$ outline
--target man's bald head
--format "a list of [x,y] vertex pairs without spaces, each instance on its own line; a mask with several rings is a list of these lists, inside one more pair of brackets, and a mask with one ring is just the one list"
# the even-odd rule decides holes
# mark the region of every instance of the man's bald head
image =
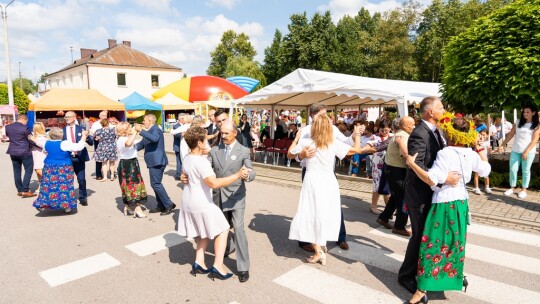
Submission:
[[403,116],[405,117],[401,118],[399,124],[401,129],[410,134],[414,128],[415,126],[415,121],[413,117],[407,116]]

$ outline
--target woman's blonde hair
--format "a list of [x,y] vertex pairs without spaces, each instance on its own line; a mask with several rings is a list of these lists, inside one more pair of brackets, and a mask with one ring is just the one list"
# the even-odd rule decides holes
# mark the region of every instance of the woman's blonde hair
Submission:
[[325,115],[318,115],[315,120],[311,128],[311,137],[318,149],[319,148],[327,148],[329,144],[333,143],[333,130],[332,125],[329,118]]
[[131,127],[131,125],[127,122],[120,122],[116,127],[116,135],[120,137],[121,137],[129,135]]
[[43,123],[39,122],[35,122],[33,128],[34,135],[46,135],[46,131]]

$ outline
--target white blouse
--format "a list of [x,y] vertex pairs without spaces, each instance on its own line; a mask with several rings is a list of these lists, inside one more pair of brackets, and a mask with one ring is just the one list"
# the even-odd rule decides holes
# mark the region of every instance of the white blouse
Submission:
[[[488,176],[491,170],[490,164],[486,161],[482,161],[478,153],[469,148],[463,147],[455,147],[449,146],[438,152],[436,159],[432,167],[428,170],[428,175],[431,181],[436,184],[444,184],[442,187],[433,186],[434,193],[432,199],[432,203],[439,203],[467,199],[468,197],[468,192],[463,182],[467,183],[471,180],[472,172],[477,172],[481,178]],[[444,183],[447,177],[450,172],[457,172],[464,175],[456,186],[451,186]]]
[[128,139],[128,137],[122,136],[124,137],[119,137],[117,140],[117,146],[119,159],[132,159],[137,157],[137,150],[135,146],[135,142],[130,146],[128,147],[127,148],[125,144]]
[[534,130],[532,128],[531,130],[532,123],[525,123],[520,129],[518,126],[518,121],[516,124],[516,128],[514,142],[512,146],[512,152],[521,153],[523,153],[530,143],[531,143]]

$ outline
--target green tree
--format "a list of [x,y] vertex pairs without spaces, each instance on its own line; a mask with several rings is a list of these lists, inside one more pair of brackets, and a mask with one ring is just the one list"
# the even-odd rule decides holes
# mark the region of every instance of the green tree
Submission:
[[444,98],[455,110],[470,113],[475,113],[520,107],[525,103],[540,102],[540,39],[540,0],[519,0],[496,11],[490,15],[480,19],[464,32],[453,38],[444,50],[443,63],[445,67],[442,81]]
[[[36,87],[30,79],[22,78],[22,82],[23,86],[22,88],[24,92],[27,95],[36,92]],[[13,85],[15,88],[15,86],[20,88],[20,81],[18,77],[17,79],[13,80]]]
[[283,37],[280,31],[276,29],[273,40],[271,45],[265,49],[264,53],[265,53],[264,63],[262,67],[262,70],[266,79],[268,83],[272,83],[285,75],[283,72],[282,57],[282,41]]
[[362,8],[356,16],[352,17],[347,15],[338,21],[336,28],[338,42],[335,51],[337,54],[334,58],[332,70],[335,72],[363,76],[368,76],[374,51],[374,45],[372,39],[380,14],[377,14],[372,17],[366,9]]
[[439,82],[444,68],[442,61],[442,50],[449,42],[451,38],[461,33],[471,26],[475,20],[490,13],[499,8],[511,2],[511,0],[489,0],[482,2],[478,0],[468,0],[466,3],[459,0],[433,0],[432,4],[425,9],[422,14],[422,19],[416,32],[415,49],[415,57],[419,71],[419,80],[424,81]]
[[396,79],[413,80],[417,79],[417,66],[413,56],[415,49],[412,40],[412,33],[416,30],[416,26],[418,22],[419,15],[418,10],[420,6],[416,3],[411,1],[406,3],[400,8],[385,12],[377,24],[371,45],[376,45],[375,55],[373,59],[373,64],[370,75],[372,77],[390,79]]
[[286,74],[298,68],[313,69],[327,71],[331,70],[333,63],[336,59],[336,50],[338,43],[336,35],[336,28],[331,19],[331,13],[328,11],[323,14],[316,13],[311,20],[308,20],[305,12],[302,14],[293,14],[290,18],[291,22],[288,26],[289,33],[283,39],[281,50],[281,57],[282,73]]
[[262,87],[266,86],[267,82],[265,76],[262,71],[260,64],[248,58],[241,56],[236,57],[230,57],[227,62],[224,78],[235,76],[243,76],[250,77],[256,79],[260,81],[259,85],[253,90],[255,91]]
[[220,44],[216,48],[211,54],[211,61],[206,74],[214,76],[225,77],[225,72],[228,58],[243,56],[252,61],[256,54],[256,52],[247,35],[243,33],[238,34],[232,30],[228,30],[223,33]]
[[[28,110],[28,105],[30,102],[26,93],[18,87],[14,86],[13,88],[14,94],[14,103],[18,108],[18,112],[21,114],[26,114]],[[7,104],[9,103],[8,96],[8,89],[6,84],[0,84],[0,104]]]

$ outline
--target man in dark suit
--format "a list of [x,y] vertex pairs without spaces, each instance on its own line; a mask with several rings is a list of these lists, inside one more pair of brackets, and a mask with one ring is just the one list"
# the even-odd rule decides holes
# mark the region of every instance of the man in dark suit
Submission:
[[[211,147],[218,145],[222,143],[222,140],[220,130],[222,123],[226,121],[229,121],[229,116],[228,112],[224,109],[219,109],[215,112],[214,116],[215,120],[214,120],[217,127],[217,130],[214,131],[214,135],[213,140],[209,138],[209,142],[211,142]],[[236,135],[236,139],[241,146],[241,144],[243,140],[240,131],[239,133],[237,129]]]
[[[29,186],[33,170],[33,161],[31,149],[31,142],[28,137],[32,133],[27,126],[28,120],[27,115],[21,114],[15,123],[5,126],[6,135],[9,139],[9,145],[6,153],[10,155],[12,164],[15,184],[18,192],[18,196],[25,197],[32,197],[37,195],[29,191]],[[24,167],[24,176],[21,180],[22,168]]]
[[155,123],[157,118],[152,114],[147,114],[144,118],[143,123],[146,130],[143,130],[142,125],[139,124],[135,125],[135,129],[144,139],[135,145],[138,151],[144,149],[144,159],[149,169],[151,186],[155,192],[157,203],[157,208],[150,210],[150,213],[154,213],[161,212],[160,215],[167,215],[171,213],[176,206],[171,200],[166,191],[162,183],[164,171],[168,163],[168,160],[165,151],[163,133]]
[[287,133],[288,128],[286,123],[281,119],[279,117],[275,117],[275,121],[276,127],[274,135],[274,139],[276,139],[287,138],[288,132]]
[[[408,168],[405,179],[405,186],[403,202],[407,205],[412,229],[412,235],[409,240],[404,260],[398,274],[398,281],[405,289],[414,294],[416,291],[416,278],[419,254],[419,250],[422,234],[427,216],[430,209],[433,192],[430,187],[425,183],[412,170]],[[410,135],[407,146],[409,155],[419,154],[415,161],[423,170],[428,170],[433,164],[439,150],[443,149],[446,143],[437,127],[437,123],[445,111],[441,100],[437,97],[425,97],[420,104],[421,121],[414,129]],[[460,175],[456,174],[450,174],[445,183],[455,185],[460,180]]]
[[213,190],[213,200],[223,211],[226,217],[234,229],[234,235],[228,245],[229,253],[236,251],[237,266],[239,281],[244,282],[249,279],[249,256],[247,239],[244,228],[244,218],[246,194],[246,189],[245,182],[254,180],[255,175],[250,158],[250,153],[249,149],[241,145],[236,138],[238,132],[235,124],[230,121],[225,121],[220,127],[222,138],[222,142],[217,146],[213,147],[209,153],[208,158],[211,163],[217,178],[225,177],[236,173],[244,166],[250,170],[249,176],[242,180],[238,180],[226,187]]
[[[79,187],[79,203],[83,206],[88,206],[87,197],[87,193],[85,173],[85,162],[90,160],[88,152],[86,148],[78,152],[72,152],[72,156],[71,158],[75,174],[76,174]],[[76,143],[79,141],[82,136],[84,129],[76,124],[76,113],[72,111],[65,112],[65,116],[66,126],[63,130],[63,140],[67,140]],[[93,140],[92,136],[88,136],[85,142],[89,145],[93,145]]]
[[[173,135],[173,151],[175,152],[176,160],[176,169],[175,176],[174,176],[176,180],[180,180],[181,171],[182,167],[182,161],[180,151],[180,145],[182,138],[182,133],[178,133]],[[183,119],[185,114],[181,113],[178,117],[177,123],[171,129],[175,130],[181,127],[184,123]]]

